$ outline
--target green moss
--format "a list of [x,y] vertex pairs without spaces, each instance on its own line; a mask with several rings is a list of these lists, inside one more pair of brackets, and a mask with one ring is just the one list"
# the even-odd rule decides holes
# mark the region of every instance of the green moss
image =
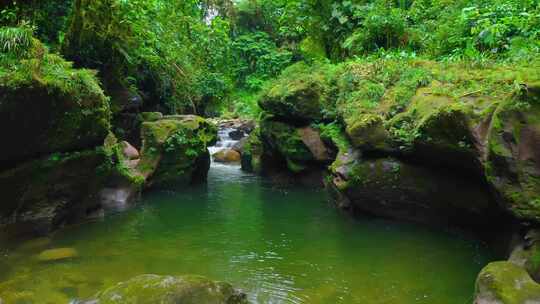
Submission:
[[[0,152],[2,160],[23,160],[56,152],[66,152],[93,148],[101,144],[109,132],[111,115],[108,102],[93,71],[77,69],[57,55],[50,54],[37,40],[33,39],[31,44],[20,43],[16,52],[0,55],[2,68],[0,76],[0,127],[4,132],[4,140],[11,143]],[[9,29],[1,28],[0,35]]]
[[207,148],[217,140],[217,127],[198,116],[186,115],[188,116],[166,116],[161,120],[142,123],[142,130],[143,145],[141,155],[141,160],[137,168],[145,177],[151,175],[151,185],[161,187],[166,187],[190,183],[196,178],[195,174],[209,169],[200,167],[207,166],[209,157]]
[[540,285],[533,281],[524,269],[509,262],[494,262],[485,267],[481,272],[478,277],[476,285],[476,290],[477,302],[479,299],[497,301],[507,304],[513,304],[532,303],[540,301]]
[[269,147],[280,155],[286,160],[288,168],[293,172],[297,173],[304,170],[306,167],[306,163],[314,161],[314,157],[302,140],[300,135],[295,127],[287,124],[269,119],[266,119],[261,122],[261,135],[265,142]]
[[199,276],[181,276],[177,277],[150,275],[141,275],[130,280],[116,285],[98,294],[97,299],[101,303],[105,304],[124,303],[151,303],[172,304],[176,303],[195,304],[246,304],[247,302],[244,295],[237,293],[230,284],[222,282],[215,282]]
[[329,65],[323,65],[309,66],[302,62],[290,67],[283,72],[281,77],[267,85],[263,90],[259,99],[259,104],[262,109],[271,114],[286,120],[301,122],[308,122],[319,121],[330,114],[326,112],[330,91],[328,82],[332,71]]

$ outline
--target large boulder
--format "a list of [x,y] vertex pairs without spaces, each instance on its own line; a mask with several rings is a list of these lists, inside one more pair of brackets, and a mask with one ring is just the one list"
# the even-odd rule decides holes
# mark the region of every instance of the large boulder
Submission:
[[328,86],[326,82],[326,75],[314,72],[308,73],[314,70],[301,62],[291,67],[282,73],[282,77],[263,90],[259,102],[260,107],[267,112],[283,120],[298,124],[308,123],[314,121],[321,121],[324,117],[323,111],[326,101],[326,96],[328,93]]
[[189,115],[176,115],[174,116],[166,116],[159,120],[144,122],[142,128],[143,147],[141,153],[141,159],[136,168],[148,181],[148,186],[169,188],[205,180],[210,164],[210,156],[207,148],[217,140],[217,127],[199,116]]
[[109,131],[111,114],[107,98],[104,94],[93,71],[77,69],[57,55],[49,54],[39,41],[34,40],[33,44],[28,46],[30,54],[25,57],[14,59],[14,63],[3,67],[0,76],[0,133],[3,143],[0,152],[0,168],[12,168],[15,164],[57,152],[69,152],[91,149],[102,144]]
[[499,215],[497,206],[493,201],[486,186],[475,180],[461,177],[439,170],[415,164],[407,163],[391,157],[373,159],[363,158],[353,152],[339,154],[337,161],[331,167],[332,174],[331,186],[342,195],[338,203],[345,207],[351,207],[356,210],[382,216],[436,224],[464,224],[479,223]]
[[230,284],[222,282],[215,282],[200,276],[176,276],[141,275],[130,280],[116,285],[98,294],[95,299],[83,303],[115,304],[113,303],[131,304],[223,304],[247,304],[246,296],[236,291]]
[[63,154],[54,154],[47,157],[25,163],[13,169],[0,173],[0,191],[3,197],[0,212],[0,227],[4,227],[7,231],[12,230],[17,233],[35,233],[40,234],[49,232],[53,229],[65,223],[73,222],[84,218],[89,214],[100,207],[99,192],[111,176],[110,159],[104,149],[97,149],[88,151]]
[[477,279],[476,286],[475,304],[527,304],[540,303],[540,285],[531,279],[528,273],[521,267],[509,262],[493,262],[488,265],[482,270]]
[[241,159],[241,155],[238,151],[231,149],[224,149],[212,155],[213,160],[217,162],[224,163],[240,163]]
[[486,178],[495,190],[502,205],[509,210],[519,218],[540,222],[540,101],[522,104],[504,103],[496,110],[493,116],[486,142],[486,150],[483,156],[483,165]]
[[261,128],[260,133],[266,148],[265,153],[284,160],[288,169],[292,172],[298,173],[307,169],[310,163],[314,163],[315,159],[313,154],[304,142],[297,128],[288,124],[282,122],[269,119],[266,119],[261,122]]

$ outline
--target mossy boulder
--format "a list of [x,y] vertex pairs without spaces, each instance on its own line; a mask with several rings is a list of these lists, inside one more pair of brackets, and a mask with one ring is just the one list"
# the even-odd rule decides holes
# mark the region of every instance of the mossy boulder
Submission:
[[337,203],[347,207],[351,207],[355,210],[381,216],[437,224],[447,224],[468,225],[482,222],[486,219],[499,216],[497,205],[493,202],[486,186],[472,179],[464,178],[450,173],[424,166],[408,163],[391,157],[374,159],[363,158],[353,152],[341,154],[331,168],[332,173],[331,186],[342,195],[345,200]]
[[205,180],[210,164],[210,156],[207,148],[217,140],[217,127],[199,116],[189,115],[176,115],[174,116],[165,116],[162,120],[143,122],[142,127],[142,133],[143,145],[141,153],[141,160],[137,167],[138,171],[148,179],[149,186],[158,187],[173,187],[199,181]]
[[309,164],[315,161],[315,158],[309,149],[303,141],[298,129],[295,127],[288,124],[270,119],[265,119],[260,124],[261,128],[260,133],[265,145],[265,153],[276,158],[279,158],[284,160],[288,169],[294,173],[298,173],[308,168]]
[[26,46],[25,56],[17,56],[2,60],[3,65],[0,69],[0,133],[4,143],[0,152],[0,167],[11,167],[16,163],[58,152],[69,152],[91,149],[102,144],[109,131],[111,115],[107,98],[104,94],[94,72],[88,70],[74,69],[71,64],[60,57],[49,53],[38,41]]
[[475,304],[517,304],[540,303],[540,285],[531,279],[528,273],[521,267],[509,262],[494,262],[489,264],[482,270],[477,279],[476,286]]
[[260,128],[258,127],[253,130],[253,131],[248,137],[244,144],[242,148],[241,155],[241,162],[242,170],[249,172],[260,173],[262,172],[262,159],[264,151],[262,140],[261,142]]
[[54,249],[49,249],[41,252],[37,257],[37,259],[41,262],[50,262],[71,259],[78,257],[79,255],[76,249],[72,248],[58,248]]
[[519,218],[540,222],[540,102],[524,103],[507,102],[501,105],[494,114],[490,126],[484,163],[485,174],[488,180],[496,191],[503,206],[509,210]]
[[509,261],[519,266],[523,267],[536,282],[540,282],[540,229],[532,229],[527,232],[523,238],[513,249],[510,256]]
[[176,276],[141,275],[130,280],[116,285],[100,293],[96,296],[96,300],[86,302],[89,303],[112,304],[116,303],[129,304],[227,304],[247,304],[246,296],[238,292],[228,283],[212,281],[206,278],[198,276]]
[[265,111],[283,120],[298,124],[302,124],[308,122],[319,121],[324,118],[323,109],[324,109],[328,92],[328,86],[326,82],[326,75],[317,72],[309,73],[314,70],[302,62],[285,70],[282,77],[264,89],[259,100],[260,107]]
[[348,124],[346,128],[346,133],[354,147],[364,150],[371,150],[382,151],[391,150],[391,143],[389,143],[389,135],[384,125],[384,120],[380,115],[374,114],[362,114]]
[[13,169],[0,173],[0,191],[3,196],[0,211],[0,226],[15,233],[41,234],[46,233],[63,224],[77,221],[84,218],[89,214],[100,207],[98,193],[110,178],[114,169],[108,154],[102,148],[94,150],[61,154],[54,154],[47,157],[25,163]]

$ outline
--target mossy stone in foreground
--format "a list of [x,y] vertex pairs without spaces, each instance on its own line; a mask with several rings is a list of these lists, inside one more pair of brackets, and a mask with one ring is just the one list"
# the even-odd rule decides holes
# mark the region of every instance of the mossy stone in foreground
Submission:
[[215,282],[200,276],[180,276],[176,277],[170,276],[146,275],[141,275],[130,280],[119,284],[104,291],[97,295],[98,304],[113,304],[117,303],[128,304],[248,304],[245,295],[236,292],[230,284],[222,282]]
[[540,303],[540,285],[531,279],[528,273],[521,267],[509,262],[493,262],[488,265],[482,270],[477,279],[476,286],[476,293],[475,304],[529,304]]
[[217,137],[217,127],[199,116],[187,115],[176,115],[174,116],[165,116],[162,120],[143,122],[142,127],[142,134],[143,144],[140,162],[136,169],[148,180],[150,186],[159,187],[173,187],[187,184],[205,179],[210,165],[210,156],[207,148],[215,142]]

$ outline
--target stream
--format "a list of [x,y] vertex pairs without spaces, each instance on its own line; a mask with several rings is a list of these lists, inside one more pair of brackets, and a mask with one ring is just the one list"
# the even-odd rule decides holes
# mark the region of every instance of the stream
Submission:
[[[0,298],[18,299],[12,304],[35,303],[75,303],[75,299],[86,299],[105,288],[138,275],[147,273],[176,275],[197,274],[229,282],[246,292],[252,303],[328,303],[471,304],[476,275],[492,258],[487,247],[475,238],[456,231],[444,231],[391,221],[367,218],[354,218],[341,212],[332,206],[324,190],[294,186],[276,186],[264,178],[242,172],[239,166],[212,163],[207,184],[182,189],[147,193],[137,205],[125,211],[106,215],[102,219],[62,229],[49,237],[31,240],[18,245],[0,243]],[[44,263],[36,258],[44,249],[72,247],[79,254],[76,258]],[[234,144],[222,129],[220,143],[212,151]]]

